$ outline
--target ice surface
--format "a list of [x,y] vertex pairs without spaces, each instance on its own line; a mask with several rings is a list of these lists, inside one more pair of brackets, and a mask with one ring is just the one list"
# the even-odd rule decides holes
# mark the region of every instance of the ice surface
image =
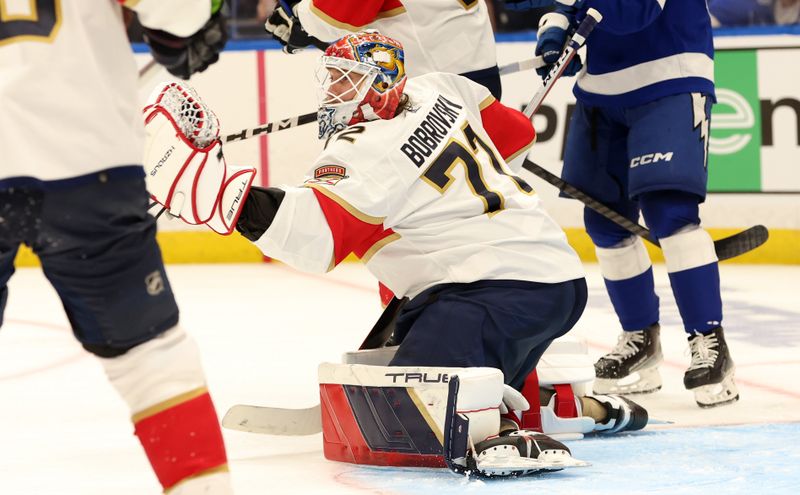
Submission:
[[[232,474],[239,494],[496,494],[541,489],[564,493],[788,493],[799,485],[800,391],[800,267],[721,265],[726,334],[736,365],[741,401],[734,405],[708,410],[699,409],[680,381],[690,357],[663,266],[656,266],[656,284],[662,302],[663,388],[658,394],[637,397],[655,418],[674,421],[673,425],[651,426],[639,434],[570,442],[576,457],[592,462],[594,466],[516,481],[469,482],[444,471],[365,468],[323,460],[320,436],[281,438],[225,430]],[[0,495],[33,494],[90,495],[159,493],[159,487],[132,432],[127,409],[107,382],[100,365],[73,340],[59,300],[38,269],[20,269],[12,279],[10,296],[0,340]],[[374,279],[359,265],[342,266],[327,276],[303,275],[279,264],[169,266],[169,274],[182,311],[182,324],[198,339],[210,384],[220,416],[235,402],[288,407],[306,407],[317,403],[316,366],[321,361],[338,361],[342,352],[356,348],[380,312]],[[607,351],[616,341],[618,327],[596,267],[589,265],[590,305],[574,332],[587,338],[594,358]]]

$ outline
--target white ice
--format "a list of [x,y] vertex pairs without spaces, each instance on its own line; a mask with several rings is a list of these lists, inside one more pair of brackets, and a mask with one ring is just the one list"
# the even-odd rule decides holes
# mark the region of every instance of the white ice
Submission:
[[[508,482],[466,481],[444,471],[363,468],[324,460],[321,450],[321,435],[286,438],[225,431],[231,470],[238,494],[380,494],[506,493],[539,489],[563,493],[692,493],[717,489],[719,493],[788,492],[800,485],[798,441],[800,428],[800,267],[721,265],[726,334],[736,363],[741,400],[734,405],[708,410],[699,409],[680,381],[690,357],[663,266],[656,266],[657,288],[662,301],[663,389],[655,395],[637,396],[654,418],[675,422],[666,426],[649,426],[643,433],[569,443],[576,456],[594,463],[591,468]],[[58,299],[38,269],[20,269],[10,281],[10,296],[0,340],[0,495],[34,494],[89,495],[159,493],[160,489],[134,436],[125,406],[107,382],[99,364],[73,338]],[[199,341],[209,382],[220,417],[235,402],[301,408],[317,403],[316,365],[322,361],[338,361],[341,352],[356,348],[380,312],[373,278],[359,265],[345,265],[326,276],[303,275],[277,263],[237,265],[169,266],[168,271],[181,308],[182,323]],[[574,332],[587,338],[594,358],[614,345],[618,328],[596,267],[589,264],[590,304]]]

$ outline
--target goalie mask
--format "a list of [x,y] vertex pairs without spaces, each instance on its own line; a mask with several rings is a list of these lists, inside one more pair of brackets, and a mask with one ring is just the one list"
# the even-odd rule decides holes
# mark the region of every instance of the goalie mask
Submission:
[[317,72],[317,80],[320,85],[319,109],[318,114],[319,138],[323,139],[349,125],[364,121],[392,118],[400,102],[406,80],[403,47],[398,41],[373,31],[347,35],[329,46],[322,57]]

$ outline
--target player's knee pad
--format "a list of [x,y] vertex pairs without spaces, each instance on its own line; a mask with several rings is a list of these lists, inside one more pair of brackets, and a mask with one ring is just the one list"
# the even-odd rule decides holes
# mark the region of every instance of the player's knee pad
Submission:
[[[595,246],[603,248],[609,248],[618,244],[632,235],[625,229],[619,226],[604,216],[588,208],[584,208],[584,225],[587,232]],[[634,205],[629,205],[618,212],[626,217],[634,219],[638,217],[638,211]]]
[[568,335],[554,340],[543,354],[536,368],[540,386],[552,388],[556,384],[570,384],[575,395],[584,395],[589,392],[591,384],[595,377],[595,372],[593,364],[588,352],[588,346],[585,340],[574,337]]
[[669,236],[688,225],[696,225],[700,224],[699,213],[699,206],[700,198],[696,195],[680,191],[668,190],[664,191],[655,191],[644,193],[639,196],[639,201],[644,219],[651,232],[658,240]]
[[594,429],[594,420],[584,417],[581,413],[581,403],[579,398],[589,391],[595,376],[593,363],[588,353],[588,346],[583,340],[567,336],[553,341],[537,365],[539,387],[546,390],[545,396],[550,398],[540,404],[541,431],[557,438],[579,438]]
[[136,433],[162,486],[169,489],[192,477],[215,476],[215,484],[226,482],[216,474],[227,471],[226,454],[215,410],[206,386],[198,350],[193,339],[177,326],[150,340],[132,348],[122,355],[100,360],[111,383],[129,406]]
[[458,413],[469,418],[469,436],[477,443],[499,433],[500,421],[500,408],[504,392],[503,375],[499,370],[492,368],[396,367],[324,363],[319,366],[319,374],[324,450],[325,458],[359,464],[428,467],[444,467],[443,447],[446,434],[445,427],[450,377],[458,374],[460,382],[457,400]]
[[597,246],[595,249],[598,259],[602,276],[607,280],[612,281],[627,280],[642,274],[651,268],[652,264],[643,241],[637,236],[629,236],[626,239],[612,247],[606,248]]

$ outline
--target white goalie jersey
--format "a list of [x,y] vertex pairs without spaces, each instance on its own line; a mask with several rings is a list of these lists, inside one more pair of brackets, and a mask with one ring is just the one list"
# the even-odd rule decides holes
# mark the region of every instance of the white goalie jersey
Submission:
[[494,36],[486,6],[483,0],[302,0],[296,7],[297,14],[305,30],[310,34],[324,41],[333,41],[349,33],[371,28],[400,41],[404,47],[407,72],[410,78],[430,72],[446,72],[460,74],[496,66]]
[[[0,2],[0,141],[3,156],[0,179],[31,177],[42,180],[55,180],[78,176],[117,166],[141,164],[144,134],[137,94],[137,70],[125,29],[120,2],[113,0],[42,0],[32,1]],[[140,0],[132,3],[144,24],[182,35],[190,35],[203,26],[210,16],[210,3],[193,0]]]
[[307,271],[327,271],[352,252],[362,259],[373,274],[398,296],[411,296],[440,283],[464,283],[488,279],[523,280],[555,284],[584,276],[578,256],[567,243],[565,234],[543,209],[533,189],[516,175],[526,152],[536,138],[532,125],[521,113],[498,103],[484,87],[457,75],[433,73],[408,80],[404,91],[410,98],[412,107],[391,120],[377,120],[353,125],[331,136],[301,187],[280,187],[286,192],[270,228],[255,242],[265,254]]

